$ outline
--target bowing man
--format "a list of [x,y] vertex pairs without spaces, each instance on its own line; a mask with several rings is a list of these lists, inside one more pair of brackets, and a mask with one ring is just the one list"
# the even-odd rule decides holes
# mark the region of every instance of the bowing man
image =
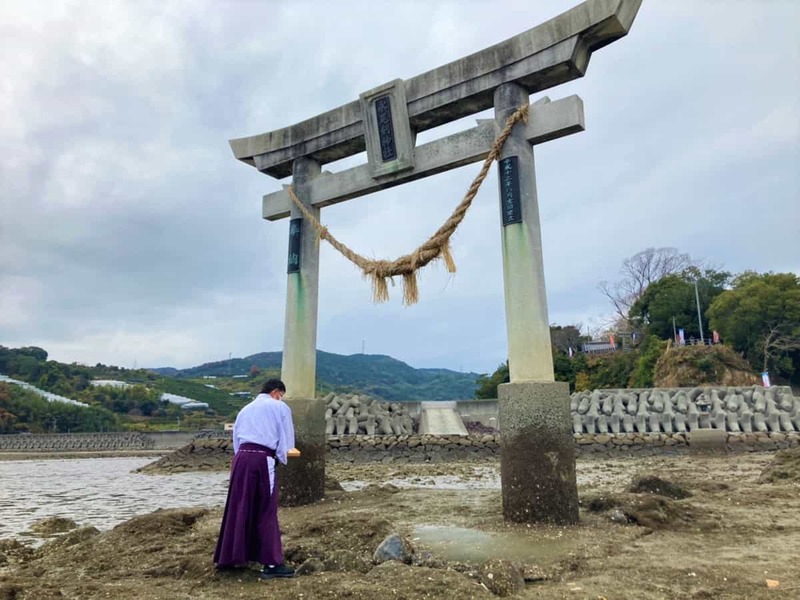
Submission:
[[293,421],[290,407],[282,400],[286,390],[285,384],[277,379],[269,379],[263,386],[259,395],[238,413],[233,430],[234,453],[225,508],[214,556],[215,566],[219,569],[244,568],[250,561],[262,563],[261,578],[294,577],[294,570],[284,565],[278,518],[278,493],[276,461],[287,464],[287,452],[295,446]]

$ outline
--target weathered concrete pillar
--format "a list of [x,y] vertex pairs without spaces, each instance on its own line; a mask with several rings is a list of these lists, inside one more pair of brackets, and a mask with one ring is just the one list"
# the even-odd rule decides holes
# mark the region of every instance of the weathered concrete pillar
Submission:
[[[518,125],[506,141],[499,161],[500,205],[503,226],[501,232],[507,334],[508,338],[510,381],[554,381],[553,364],[550,343],[539,214],[535,177],[533,146],[525,139],[522,126]],[[515,110],[529,102],[529,95],[525,89],[515,84],[501,85],[495,92],[494,99],[496,125],[501,129],[507,119]]]
[[[569,403],[569,384],[555,382],[550,341],[538,205],[532,147],[518,126],[506,142],[498,164],[502,226],[502,245],[510,382],[499,386],[499,423],[501,435],[501,477],[504,518],[518,522],[576,523],[578,519],[577,490],[575,472],[575,452]],[[501,128],[510,114],[530,100],[526,89],[514,84],[504,84],[495,91],[494,99],[496,124]]]
[[[291,458],[287,467],[278,474],[282,505],[305,505],[316,501],[324,497],[325,461],[325,436],[324,401],[315,397],[316,346],[318,303],[319,257],[319,239],[310,223],[305,222],[299,210],[292,206],[290,225],[287,296],[281,378],[287,386],[286,401],[292,409],[296,438],[296,446],[301,452],[300,458]],[[298,197],[304,202],[307,197],[307,184],[320,173],[320,165],[316,161],[302,157],[293,162],[293,183]],[[318,218],[320,209],[309,206],[310,211]]]
[[507,520],[518,522],[539,522],[561,524],[578,523],[578,500],[575,469],[575,451],[569,407],[569,384],[564,382],[523,382],[503,384],[498,387],[499,405],[499,427],[501,435],[501,474],[503,513]]

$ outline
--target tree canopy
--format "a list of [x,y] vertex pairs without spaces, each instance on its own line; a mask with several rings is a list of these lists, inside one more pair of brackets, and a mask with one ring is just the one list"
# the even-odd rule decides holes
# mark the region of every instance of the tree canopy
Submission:
[[[673,337],[673,317],[676,328],[684,328],[686,338],[693,337],[700,340],[700,328],[697,303],[698,297],[703,324],[703,337],[708,338],[709,334],[707,311],[714,299],[724,291],[725,286],[730,279],[730,273],[708,269],[702,272],[692,269],[676,274],[667,275],[649,285],[642,295],[632,306],[628,315],[630,321],[660,339],[665,340]],[[697,282],[697,295],[694,289]]]
[[709,308],[710,325],[722,335],[722,340],[744,355],[756,369],[767,370],[795,380],[800,362],[800,279],[794,273],[765,273],[745,272],[735,278],[732,289],[719,294]]

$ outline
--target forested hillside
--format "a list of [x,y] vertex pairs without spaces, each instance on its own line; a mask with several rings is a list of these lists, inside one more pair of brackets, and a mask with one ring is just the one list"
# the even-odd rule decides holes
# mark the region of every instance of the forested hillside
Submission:
[[[39,347],[7,348],[0,346],[0,373],[30,384],[44,391],[86,404],[87,407],[49,401],[15,384],[0,383],[0,433],[131,430],[221,427],[221,422],[233,419],[240,408],[257,394],[265,379],[280,376],[281,353],[262,353],[243,358],[217,362],[183,370],[169,368],[153,370],[141,369],[131,370],[98,363],[92,367],[49,360],[47,351]],[[319,351],[317,383],[318,396],[330,391],[363,393],[385,400],[441,400],[470,398],[474,396],[477,374],[456,372],[443,369],[416,369],[389,356],[367,355],[343,356]],[[163,393],[174,394],[208,404],[209,409],[188,411],[161,399]],[[97,380],[113,380],[129,383],[130,387],[96,386],[90,382]]]
[[[464,373],[443,369],[416,369],[403,362],[388,356],[360,354],[346,356],[317,350],[317,383],[320,390],[350,391],[361,392],[386,400],[449,400],[474,398],[478,373]],[[268,371],[279,376],[282,352],[264,352],[245,357],[208,363],[187,369],[159,368],[154,371],[180,379],[211,377],[252,376],[255,369],[259,372]]]

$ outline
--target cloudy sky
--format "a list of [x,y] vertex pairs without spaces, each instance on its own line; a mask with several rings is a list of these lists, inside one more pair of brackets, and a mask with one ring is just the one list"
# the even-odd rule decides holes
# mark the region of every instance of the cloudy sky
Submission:
[[[281,128],[356,99],[360,93],[395,78],[409,78],[510,37],[568,10],[577,0],[368,1],[88,1],[3,0],[0,4],[0,345],[39,345],[61,362],[180,367],[282,348],[288,223],[261,220],[261,197],[283,184],[234,159],[226,140]],[[586,77],[546,92],[553,100],[576,93],[584,99],[587,131],[536,147],[536,162],[550,322],[595,327],[612,309],[597,287],[601,280],[616,280],[622,260],[648,247],[670,246],[730,270],[800,271],[800,4],[794,0],[645,0],[630,34],[593,55]],[[495,169],[453,240],[457,275],[435,265],[422,272],[419,305],[403,307],[398,286],[388,304],[372,305],[369,287],[354,268],[325,244],[321,252],[318,348],[331,352],[388,354],[416,366],[491,372],[507,356]],[[461,198],[478,169],[478,164],[322,210],[323,220],[337,237],[364,255],[391,258],[409,252],[436,230]],[[473,125],[470,119],[420,135],[420,142]],[[336,170],[363,161],[363,157],[327,167]]]

